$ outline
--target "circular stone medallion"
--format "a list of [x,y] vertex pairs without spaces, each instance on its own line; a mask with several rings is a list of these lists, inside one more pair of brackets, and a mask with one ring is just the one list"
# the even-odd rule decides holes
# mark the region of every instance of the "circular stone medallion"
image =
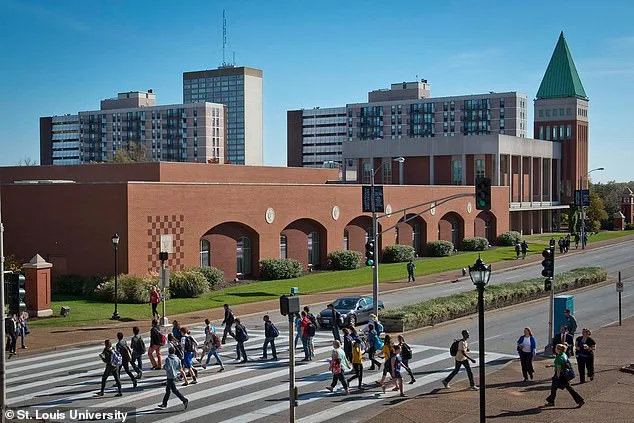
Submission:
[[392,211],[392,206],[389,204],[387,204],[385,208],[385,212],[388,217],[391,217]]
[[472,211],[472,203],[469,201],[467,204],[467,212],[470,214]]
[[273,208],[270,207],[266,209],[265,215],[265,219],[268,224],[272,224],[274,222],[275,218],[275,212]]
[[338,206],[336,205],[332,207],[331,215],[333,219],[335,221],[339,219],[340,215],[340,210]]

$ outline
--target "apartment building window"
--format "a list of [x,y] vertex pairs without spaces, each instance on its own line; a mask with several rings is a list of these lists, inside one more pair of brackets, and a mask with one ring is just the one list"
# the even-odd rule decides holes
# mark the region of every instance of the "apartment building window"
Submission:
[[538,114],[539,118],[543,118],[543,111],[541,108],[538,112]]
[[485,160],[483,159],[476,159],[475,162],[475,176],[476,180],[479,178],[485,177]]
[[462,160],[460,159],[452,159],[451,166],[452,184],[455,185],[461,185],[462,183]]
[[546,138],[544,139],[548,140],[552,139],[550,137],[550,132],[551,128],[550,126],[546,126]]
[[571,131],[572,127],[571,125],[567,125],[566,132],[566,137],[567,139],[571,139],[572,138]]
[[362,182],[364,184],[369,184],[371,183],[372,173],[372,166],[371,162],[368,161],[363,163]]
[[390,161],[385,163],[383,166],[383,184],[392,184],[392,173],[393,175],[392,168],[392,162]]
[[544,138],[544,128],[543,126],[539,126],[539,135],[538,139],[539,139],[543,140]]

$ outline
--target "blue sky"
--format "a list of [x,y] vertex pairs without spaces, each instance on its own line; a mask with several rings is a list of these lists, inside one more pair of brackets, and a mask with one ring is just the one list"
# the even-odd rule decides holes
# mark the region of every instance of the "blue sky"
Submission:
[[43,1],[3,0],[0,4],[0,42],[3,58],[0,68],[0,165],[14,165],[26,157],[39,160],[39,117],[97,109],[100,99],[112,97],[121,91],[154,89],[160,104],[182,103],[182,71],[216,68],[222,61],[222,8],[226,9],[228,25],[227,60],[235,51],[236,63],[264,70],[264,160],[267,165],[286,165],[286,111],[290,109],[337,106],[365,100],[369,90],[389,87],[390,83],[426,78],[431,84],[432,96],[458,95],[494,91],[521,91],[533,99],[560,33],[563,29],[590,101],[590,168],[604,166],[606,171],[593,173],[593,181],[633,180],[634,138],[624,123],[631,121],[631,99],[634,94],[634,32],[630,21],[634,13],[634,2],[619,1],[603,7],[586,0],[573,2],[552,1],[418,1],[380,2],[222,1]]

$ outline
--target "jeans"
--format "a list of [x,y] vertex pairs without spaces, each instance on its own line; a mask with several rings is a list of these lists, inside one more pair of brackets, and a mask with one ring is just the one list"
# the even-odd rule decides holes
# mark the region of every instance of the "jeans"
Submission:
[[371,361],[372,365],[371,365],[370,369],[374,369],[376,367],[375,366],[380,368],[381,363],[377,360],[374,357],[376,353],[376,350],[374,346],[370,346],[368,352],[368,356]]
[[21,348],[26,348],[25,342],[26,332],[25,334],[26,330],[24,327],[22,327],[18,329],[18,336],[20,337],[21,343]]
[[594,355],[586,356],[577,355],[577,360],[579,373],[580,383],[585,383],[586,370],[587,368],[587,374],[590,379],[594,377]]
[[221,341],[224,344],[226,341],[227,335],[231,335],[230,336],[235,339],[235,334],[230,330],[233,323],[231,324],[225,324],[225,325],[222,338]]
[[152,303],[152,316],[154,319],[155,315],[158,319],[160,316],[157,310],[158,303]]
[[240,360],[241,356],[243,361],[247,361],[248,360],[246,352],[243,341],[238,341],[236,346],[237,360]]
[[298,332],[295,337],[294,342],[294,348],[297,349],[297,345],[298,341],[301,337],[301,333],[299,332]]
[[558,389],[566,389],[570,394],[575,402],[579,404],[584,402],[583,398],[571,387],[567,379],[563,376],[558,378],[554,375],[552,379],[551,389],[551,393],[549,397],[547,397],[546,402],[554,404],[556,398],[556,394]]
[[521,351],[519,353],[520,357],[521,365],[522,372],[524,379],[528,379],[529,375],[532,378],[534,372],[533,363],[533,357],[532,353],[528,353]]
[[263,356],[266,360],[267,356],[267,349],[269,342],[271,346],[272,356],[273,358],[277,358],[276,348],[275,343],[275,337],[266,337],[263,346]]
[[341,342],[340,334],[339,329],[339,327],[333,325],[332,329],[332,333],[334,338],[334,340]]
[[342,373],[333,374],[333,379],[331,385],[332,388],[336,387],[337,381],[340,381],[344,389],[347,390],[348,388],[348,384],[344,376],[343,372],[340,372]]
[[206,361],[205,365],[209,365],[211,358],[212,354],[214,356],[217,362],[221,367],[222,368],[224,368],[222,361],[218,353],[216,348],[210,348],[209,352],[208,352]]
[[179,392],[177,388],[174,379],[167,379],[165,396],[164,395],[162,404],[166,406],[170,396],[171,391],[172,392],[184,403],[186,402],[186,398]]
[[306,337],[302,336],[301,339],[304,353],[305,357],[305,360],[309,360],[312,356],[312,352],[310,346],[310,337]]
[[413,271],[408,271],[408,282],[413,281],[415,281],[415,276]]
[[118,371],[119,375],[122,368],[123,369],[134,383],[136,379],[130,370],[130,362],[126,361],[123,361],[122,366],[119,367],[119,373]]
[[412,371],[409,367],[409,359],[402,359],[403,364],[406,366],[407,366],[407,372],[413,382],[415,379],[414,375]]
[[142,355],[134,352],[132,354],[132,358],[131,363],[133,370],[139,374],[142,374],[142,361],[141,359]]
[[360,389],[362,387],[363,371],[363,365],[360,363],[353,363],[353,369],[355,374],[349,378],[347,380],[348,383],[357,378],[358,378],[358,385]]
[[101,390],[99,390],[103,393],[104,391],[106,382],[109,376],[113,375],[119,393],[121,393],[121,384],[119,376],[119,367],[115,368],[109,365],[107,365],[102,376],[101,385]]
[[444,379],[444,384],[448,384],[451,379],[459,372],[461,366],[464,366],[467,373],[470,384],[470,386],[475,386],[473,375],[472,371],[470,367],[469,361],[465,359],[466,360],[460,361],[455,361],[455,367],[453,371]]

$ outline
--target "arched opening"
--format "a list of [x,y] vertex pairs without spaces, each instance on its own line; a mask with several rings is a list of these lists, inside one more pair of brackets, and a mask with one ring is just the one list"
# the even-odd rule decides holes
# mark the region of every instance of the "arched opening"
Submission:
[[223,271],[226,279],[230,280],[236,277],[257,277],[259,272],[258,266],[259,258],[259,234],[249,226],[238,222],[225,222],[213,227],[200,238],[200,260],[201,266],[206,263]]
[[324,226],[312,219],[299,219],[288,224],[281,233],[281,237],[285,237],[286,253],[287,258],[292,258],[301,262],[305,268],[311,267],[314,268],[319,268],[324,266],[324,260],[327,255],[327,232]]
[[[344,230],[344,244],[347,248],[346,249],[360,252],[363,256],[365,253],[365,245],[372,237],[372,220],[370,216],[363,215],[352,219],[346,226]],[[379,234],[378,240],[378,244],[375,249],[380,261],[380,253],[382,250],[382,238]],[[378,231],[380,235],[382,228],[380,223],[378,223]]]
[[487,239],[491,245],[497,238],[497,220],[494,214],[489,211],[481,211],[476,217],[474,221],[474,235],[477,237],[483,237]]
[[249,238],[245,236],[241,236],[238,240],[236,244],[236,271],[237,275],[246,275],[252,273],[251,268],[251,242]]
[[[427,240],[427,225],[425,220],[420,216],[412,214],[408,214],[405,218],[401,218],[397,224],[396,228],[397,232],[396,243],[400,245],[409,245],[414,248],[418,256],[422,256],[426,248]],[[408,220],[405,223],[404,220]]]
[[444,215],[439,222],[438,227],[439,239],[449,241],[453,243],[456,249],[460,248],[461,242],[464,237],[464,220],[460,215],[454,212],[449,212]]
[[314,231],[308,234],[308,241],[307,245],[308,251],[308,265],[314,267],[318,267],[321,262],[319,242],[319,236],[318,232]]

